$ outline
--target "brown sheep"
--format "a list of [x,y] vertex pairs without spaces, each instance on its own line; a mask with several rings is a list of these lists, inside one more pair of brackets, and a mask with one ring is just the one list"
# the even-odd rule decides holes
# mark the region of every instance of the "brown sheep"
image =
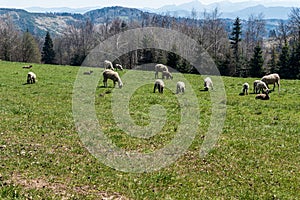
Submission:
[[120,88],[122,88],[123,84],[120,77],[118,73],[112,70],[108,69],[104,71],[103,74],[103,79],[104,87],[107,87],[107,79],[109,79],[113,80],[114,85],[115,87],[115,83],[118,82],[119,89]]

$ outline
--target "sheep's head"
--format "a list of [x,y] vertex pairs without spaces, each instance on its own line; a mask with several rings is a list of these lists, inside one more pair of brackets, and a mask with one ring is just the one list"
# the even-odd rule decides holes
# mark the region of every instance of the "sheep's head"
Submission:
[[120,80],[118,83],[120,90],[123,86],[123,84]]

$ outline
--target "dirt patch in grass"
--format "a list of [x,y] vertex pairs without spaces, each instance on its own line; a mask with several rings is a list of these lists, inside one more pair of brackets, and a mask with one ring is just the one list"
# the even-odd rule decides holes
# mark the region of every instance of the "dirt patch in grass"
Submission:
[[42,178],[39,178],[29,179],[18,173],[14,173],[11,177],[11,180],[10,180],[5,183],[10,184],[14,184],[18,185],[22,187],[26,190],[32,190],[47,189],[52,190],[55,195],[58,195],[63,197],[63,199],[67,199],[71,198],[71,195],[74,194],[87,195],[91,195],[96,196],[96,199],[108,200],[129,200],[129,198],[123,196],[123,195],[116,193],[109,193],[104,191],[100,191],[94,186],[87,185],[81,186],[75,186],[71,188],[69,188],[66,184],[60,183],[51,183]]

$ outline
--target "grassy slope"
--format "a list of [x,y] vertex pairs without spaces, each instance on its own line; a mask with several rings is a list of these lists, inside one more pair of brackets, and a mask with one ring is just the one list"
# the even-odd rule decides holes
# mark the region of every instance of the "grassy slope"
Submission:
[[[66,66],[35,65],[32,69],[38,76],[38,84],[24,85],[28,69],[22,69],[22,63],[0,62],[0,187],[0,199],[22,198],[34,198],[56,199],[63,197],[74,199],[78,198],[93,199],[110,196],[132,199],[207,199],[224,198],[253,199],[298,199],[300,188],[300,143],[299,139],[300,127],[300,88],[300,82],[293,80],[282,80],[281,96],[274,92],[269,101],[259,101],[254,99],[254,95],[238,96],[243,82],[252,83],[254,79],[223,77],[227,96],[227,114],[223,132],[215,148],[203,159],[199,157],[199,152],[208,124],[203,120],[210,115],[210,104],[209,93],[202,92],[202,79],[196,75],[186,75],[198,95],[201,114],[200,125],[195,140],[187,152],[178,161],[159,171],[141,174],[125,173],[109,168],[93,157],[83,146],[75,129],[72,113],[72,91],[78,68]],[[152,94],[152,85],[146,85],[136,91],[130,103],[132,117],[141,125],[147,124],[149,119],[147,114],[149,106],[154,102],[161,102],[168,112],[168,122],[159,135],[147,140],[131,138],[114,125],[110,109],[111,88],[97,88],[96,94],[106,94],[102,96],[96,96],[96,109],[99,121],[104,131],[119,146],[127,150],[151,151],[162,147],[171,139],[179,120],[175,95],[168,90],[164,95]],[[139,106],[133,102],[143,102],[143,106]]]

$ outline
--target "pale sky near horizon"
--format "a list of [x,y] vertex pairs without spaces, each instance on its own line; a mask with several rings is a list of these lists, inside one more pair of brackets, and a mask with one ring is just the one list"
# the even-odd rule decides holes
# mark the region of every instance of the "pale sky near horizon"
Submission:
[[[79,8],[88,7],[97,7],[116,6],[116,5],[120,6],[140,8],[146,8],[144,7],[153,8],[157,8],[161,7],[165,5],[170,5],[174,4],[177,5],[193,1],[194,0],[175,0],[177,1],[169,0],[80,0],[40,0],[0,0],[0,8],[17,8],[40,7],[48,8],[59,7]],[[198,0],[204,4],[208,4],[216,2],[225,1],[223,0]],[[286,2],[283,0],[259,0],[257,1],[270,3],[272,2],[276,3],[281,2]],[[290,3],[293,2],[298,5],[299,0],[288,0],[287,6],[294,6]],[[248,1],[250,0],[228,0],[234,2],[239,2]]]

